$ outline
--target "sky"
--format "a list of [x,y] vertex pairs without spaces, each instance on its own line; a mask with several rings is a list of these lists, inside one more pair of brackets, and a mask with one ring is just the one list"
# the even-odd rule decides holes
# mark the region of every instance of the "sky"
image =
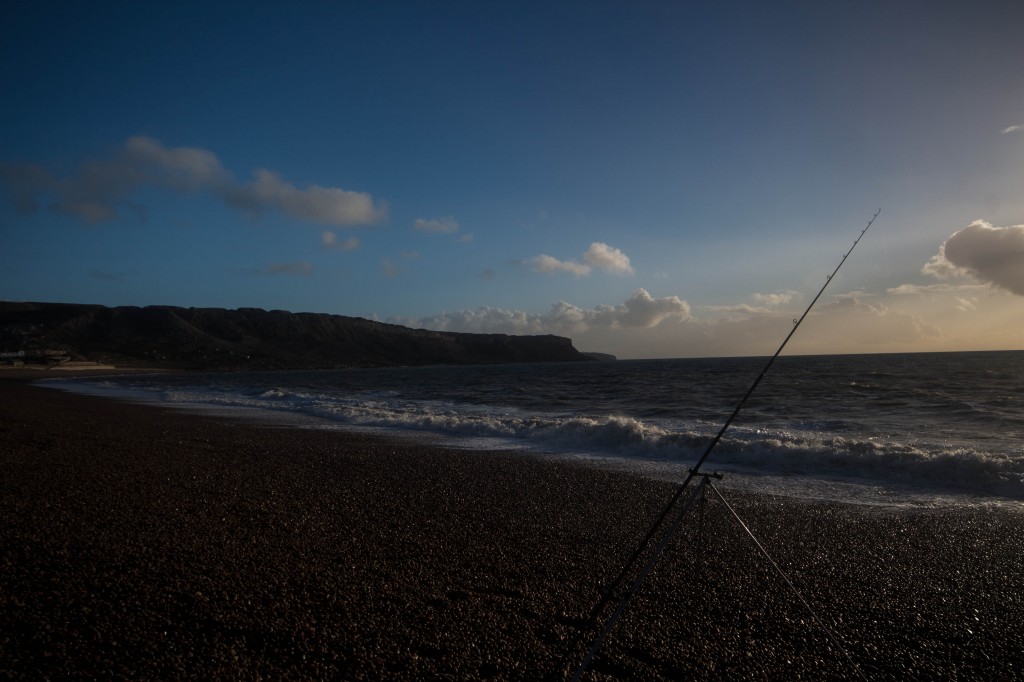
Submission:
[[882,210],[787,347],[789,353],[853,353],[1024,349],[1024,5],[1012,1],[658,2],[233,2],[58,3],[39,0],[0,8],[0,300],[269,309],[340,314],[438,330],[569,336],[578,349],[633,358],[772,354],[878,209]]

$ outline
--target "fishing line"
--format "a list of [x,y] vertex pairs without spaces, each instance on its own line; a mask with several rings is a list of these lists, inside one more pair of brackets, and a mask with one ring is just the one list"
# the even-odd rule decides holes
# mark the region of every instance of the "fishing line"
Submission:
[[682,508],[678,513],[668,532],[663,535],[661,540],[627,591],[621,597],[615,610],[591,645],[589,650],[581,665],[572,678],[572,682],[577,682],[596,654],[604,640],[614,627],[630,602],[639,590],[641,583],[653,569],[655,564],[667,547],[675,532],[680,527],[685,516],[691,509],[696,501],[702,495],[704,486],[710,483],[708,476],[702,476],[702,480],[691,492]]
[[[577,646],[582,634],[592,629],[603,611],[611,601],[614,595],[661,527],[693,479],[701,474],[700,469],[718,444],[749,398],[753,393],[813,307],[822,295],[829,284],[881,212],[879,208],[844,255],[832,273],[826,277],[826,281],[800,317],[793,320],[793,327],[739,402],[699,459],[642,539],[613,581],[603,590],[603,594],[571,645],[570,651]],[[596,639],[583,663],[572,678],[577,681],[589,665],[597,648],[608,632],[602,631]],[[673,531],[669,529],[665,535],[671,535]],[[663,539],[663,543],[667,544],[667,539]]]
[[828,637],[844,656],[849,664],[862,680],[868,680],[864,674],[854,661],[838,638],[831,630],[818,616],[809,604],[803,597],[785,573],[719,490],[709,479],[706,483],[718,496],[736,520],[786,584],[813,619],[822,629]]

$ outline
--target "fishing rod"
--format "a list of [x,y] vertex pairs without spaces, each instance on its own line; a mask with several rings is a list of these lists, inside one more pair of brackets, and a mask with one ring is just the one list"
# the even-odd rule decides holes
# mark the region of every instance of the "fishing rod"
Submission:
[[[880,207],[860,233],[813,299],[799,318],[793,320],[793,326],[780,345],[719,430],[664,508],[613,581],[603,589],[602,597],[592,611],[580,633],[591,630],[614,595],[659,530],[694,478],[705,475],[700,470],[760,383],[837,273],[881,212]],[[589,665],[604,639],[608,634],[643,579],[656,561],[681,523],[682,518],[688,510],[688,505],[678,516],[659,544],[658,548],[629,590],[622,598],[613,616],[594,640],[586,656],[572,678],[573,682],[578,681]],[[579,641],[578,637],[571,646],[575,648]]]

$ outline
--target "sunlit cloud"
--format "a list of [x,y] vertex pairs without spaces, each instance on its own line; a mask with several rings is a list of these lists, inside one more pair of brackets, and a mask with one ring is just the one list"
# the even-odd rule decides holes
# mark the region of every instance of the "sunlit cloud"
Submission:
[[939,282],[928,285],[903,285],[888,290],[884,302],[889,308],[901,310],[933,325],[941,330],[941,338],[924,338],[919,345],[906,345],[892,349],[897,351],[950,350],[999,350],[1024,348],[1024,310],[1020,297],[1005,289],[971,281],[964,280]]
[[600,242],[594,242],[584,254],[584,261],[590,266],[616,274],[634,274],[629,258],[620,250]]
[[628,312],[624,317],[630,318],[624,321],[624,326],[645,327],[656,326],[666,319],[672,318],[682,320],[690,319],[691,310],[688,302],[674,295],[654,299],[645,289],[638,288],[633,295],[624,305]]
[[856,296],[844,296],[827,304],[814,314],[817,319],[825,318],[826,323],[817,325],[815,332],[818,336],[835,339],[837,345],[847,345],[854,339],[866,347],[897,342],[910,343],[930,339],[936,339],[942,336],[940,329],[920,317],[878,302],[867,302]]
[[629,258],[620,250],[601,242],[593,242],[583,255],[582,262],[575,260],[560,260],[546,254],[542,254],[526,261],[535,271],[547,273],[567,272],[578,277],[589,275],[594,268],[614,274],[635,274]]
[[977,309],[977,299],[973,298],[955,297],[954,300],[956,309],[966,312]]
[[946,282],[924,285],[908,284],[902,284],[898,286],[886,289],[887,294],[902,296],[915,296],[951,292],[965,292],[989,289],[988,285],[975,283],[965,284],[966,283],[957,284]]
[[418,231],[434,233],[451,234],[459,231],[460,227],[457,221],[451,216],[438,219],[416,219],[413,224],[413,229]]
[[787,304],[797,296],[798,292],[786,290],[788,291],[783,291],[765,294],[759,293],[754,293],[752,297],[755,302],[768,306],[778,306]]
[[777,309],[766,306],[754,306],[744,303],[739,304],[725,305],[708,305],[700,306],[700,309],[720,314],[756,315],[775,314]]
[[263,169],[255,170],[253,181],[242,185],[232,184],[215,192],[228,205],[256,214],[271,210],[276,210],[295,218],[321,224],[350,225],[371,224],[381,219],[384,210],[375,207],[370,194],[314,185],[301,189],[282,179],[276,172]]
[[420,318],[394,318],[389,322],[434,330],[482,333],[533,334],[572,334],[594,329],[647,329],[655,327],[670,319],[682,320],[689,319],[691,314],[689,303],[675,296],[656,298],[640,287],[626,301],[618,305],[602,305],[592,308],[584,308],[562,301],[555,303],[547,313],[537,314],[484,306],[474,310],[461,310]]
[[340,242],[337,236],[333,231],[325,230],[321,236],[321,244],[327,249],[343,251],[350,251],[358,249],[360,245],[359,239],[355,237],[351,237]]
[[754,293],[751,297],[757,305],[751,305],[747,303],[742,303],[726,305],[703,305],[700,309],[722,315],[739,315],[743,316],[764,315],[773,315],[777,313],[780,307],[790,303],[795,297],[799,296],[798,292],[786,290],[784,291],[765,294],[761,293]]
[[885,291],[889,294],[901,296],[914,296],[933,291],[945,291],[950,289],[950,285],[946,284],[923,285],[907,284],[902,284],[895,287],[890,287]]
[[216,155],[204,149],[187,147],[171,148],[164,147],[158,140],[144,136],[136,136],[128,139],[117,158],[112,161],[97,161],[85,165],[98,174],[96,179],[102,179],[106,173],[110,177],[135,175],[133,179],[143,184],[147,182],[167,186],[180,191],[194,191],[207,187],[212,187],[230,183],[232,175],[224,169]]
[[591,270],[590,266],[585,264],[574,261],[561,261],[551,256],[542,254],[527,261],[535,271],[546,273],[567,272],[577,276],[584,276],[589,275]]
[[[553,334],[569,337],[577,349],[612,353],[622,357],[701,357],[770,354],[793,328],[793,313],[785,308],[742,304],[692,309],[688,301],[678,296],[655,297],[640,288],[621,304],[583,307],[562,300],[555,303],[544,313],[486,306],[416,318],[391,318],[388,322],[443,331],[519,334]],[[888,295],[857,291],[841,292],[816,306],[786,348],[788,354],[818,354],[957,350],[965,344],[984,349],[1016,348],[1024,341],[1024,319],[1016,296],[985,285],[940,283],[928,286],[898,286],[899,294]]]
[[370,194],[316,185],[300,188],[267,169],[255,169],[252,181],[245,183],[237,181],[215,154],[205,149],[186,147],[168,148],[155,138],[136,136],[128,139],[110,158],[84,162],[69,178],[56,178],[39,165],[5,164],[0,168],[0,178],[6,186],[9,197],[20,211],[35,211],[45,202],[51,210],[71,215],[91,224],[117,219],[121,209],[132,206],[131,194],[144,187],[158,187],[182,193],[210,193],[226,205],[253,215],[276,211],[293,218],[314,223],[340,225],[367,225],[383,220],[387,209],[375,203]]
[[939,252],[922,268],[922,272],[937,277],[966,276],[1019,295],[1024,295],[1024,225],[1005,227],[995,227],[983,220],[975,220],[968,227],[954,233],[939,247]]

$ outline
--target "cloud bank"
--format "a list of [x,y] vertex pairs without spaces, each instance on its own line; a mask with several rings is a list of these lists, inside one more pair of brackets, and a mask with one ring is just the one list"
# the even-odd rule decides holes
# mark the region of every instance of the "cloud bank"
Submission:
[[582,262],[575,260],[562,261],[546,254],[542,254],[526,261],[535,271],[547,273],[567,272],[579,277],[589,275],[593,269],[599,269],[614,274],[635,274],[629,258],[620,250],[601,242],[593,242],[583,255]]
[[869,348],[890,344],[916,344],[923,341],[939,339],[942,335],[940,329],[917,315],[893,308],[882,303],[864,301],[856,293],[837,298],[817,312],[808,326],[818,344],[842,348],[856,342],[857,346]]
[[[750,296],[758,305],[693,306],[680,296],[654,297],[646,289],[637,289],[619,305],[579,306],[562,300],[555,303],[545,312],[537,313],[486,306],[416,318],[390,318],[388,322],[443,331],[519,334],[554,334],[571,338],[575,348],[611,353],[623,358],[711,357],[769,354],[792,329],[801,295],[786,290]],[[973,282],[939,282],[928,285],[901,285],[883,292],[851,291],[826,297],[811,313],[787,347],[786,354],[823,354],[880,352],[952,351],[965,349],[994,350],[1020,348],[1024,340],[1024,320],[1018,298],[1004,289]]]
[[[620,305],[600,305],[587,309],[564,301],[554,303],[546,313],[538,314],[486,306],[471,310],[462,310],[421,318],[390,318],[387,322],[442,331],[520,334],[553,334],[570,337],[577,348],[613,353],[622,357],[701,357],[747,355],[771,352],[792,328],[793,313],[784,307],[756,310],[757,314],[707,318],[693,317],[689,302],[677,296],[655,297],[643,289],[638,289]],[[927,320],[929,316],[866,300],[856,293],[837,297],[814,312],[788,348],[788,352],[798,354],[862,352],[866,348],[876,352],[896,352],[915,347],[942,348],[947,339],[942,330]]]
[[93,224],[118,218],[120,207],[131,206],[130,195],[142,187],[158,187],[182,193],[210,193],[228,206],[253,215],[276,211],[293,218],[314,223],[336,225],[365,225],[381,221],[387,210],[375,203],[369,194],[316,185],[300,189],[271,170],[256,169],[250,182],[239,182],[225,169],[216,155],[206,149],[185,147],[169,148],[156,139],[137,135],[128,139],[111,158],[84,162],[70,178],[56,178],[39,165],[17,164],[0,164],[0,175],[15,206],[24,211],[37,211],[44,198],[49,198],[49,208]]
[[531,334],[563,334],[578,333],[593,329],[646,329],[654,327],[669,319],[686,320],[690,318],[690,304],[675,296],[656,298],[640,287],[624,303],[615,306],[603,305],[587,309],[562,301],[555,303],[547,313],[537,314],[484,306],[474,310],[463,310],[421,318],[392,318],[389,322],[414,327],[445,331],[484,333]]
[[939,252],[922,268],[922,272],[941,278],[956,276],[969,276],[978,281],[1009,291],[1014,294],[1024,296],[1024,225],[1005,227],[995,227],[983,220],[976,220],[967,227],[951,235],[939,248]]

